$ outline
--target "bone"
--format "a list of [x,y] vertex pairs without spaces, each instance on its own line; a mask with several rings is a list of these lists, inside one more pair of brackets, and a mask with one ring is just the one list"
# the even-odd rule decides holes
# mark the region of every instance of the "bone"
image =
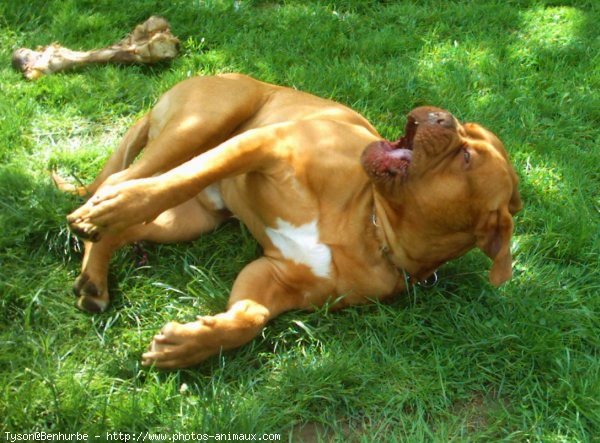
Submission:
[[14,51],[12,59],[13,67],[22,72],[26,79],[35,80],[43,76],[70,69],[95,63],[146,64],[151,64],[170,60],[177,56],[179,49],[179,41],[170,31],[168,21],[161,17],[153,16],[141,24],[136,26],[132,33],[117,43],[104,48],[88,51],[75,51],[64,47],[57,43],[35,49],[21,48]]

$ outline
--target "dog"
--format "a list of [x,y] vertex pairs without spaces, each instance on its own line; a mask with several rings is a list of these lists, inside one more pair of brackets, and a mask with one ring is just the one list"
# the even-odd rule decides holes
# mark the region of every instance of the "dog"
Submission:
[[386,141],[364,117],[344,105],[289,88],[268,84],[238,73],[186,79],[165,93],[150,112],[133,125],[92,184],[85,188],[71,185],[56,175],[56,183],[63,190],[90,196],[87,202],[66,217],[71,230],[86,243],[82,270],[74,285],[78,308],[99,313],[108,307],[107,273],[110,256],[121,246],[142,240],[163,243],[195,240],[232,216],[241,220],[263,248],[264,255],[246,266],[235,280],[225,312],[184,323],[170,322],[155,336],[142,357],[143,364],[164,368],[190,367],[224,350],[238,347],[252,340],[271,319],[288,310],[316,308],[335,299],[334,309],[380,300],[406,290],[408,284],[426,280],[440,265],[477,247],[493,260],[488,280],[497,286],[512,276],[511,240],[514,214],[522,208],[516,174],[500,139],[479,124],[459,122],[450,112],[434,107],[419,107],[408,113],[405,134],[396,141]]

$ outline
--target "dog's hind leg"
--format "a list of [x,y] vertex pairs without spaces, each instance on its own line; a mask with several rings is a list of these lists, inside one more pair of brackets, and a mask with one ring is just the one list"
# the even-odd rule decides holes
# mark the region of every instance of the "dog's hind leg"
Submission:
[[110,299],[108,290],[107,279],[110,258],[114,251],[127,244],[145,240],[157,243],[170,243],[194,240],[203,233],[209,232],[229,216],[228,215],[208,208],[196,199],[192,199],[161,214],[151,223],[135,225],[115,235],[108,234],[95,244],[86,240],[82,271],[74,282],[73,290],[77,300],[76,304],[80,309],[90,312],[96,313],[104,311],[108,306]]
[[[125,157],[126,161],[122,161],[123,154],[116,155],[114,163],[112,158],[93,185],[99,185],[106,180],[106,184],[115,184],[128,180],[149,177],[167,171],[220,144],[232,136],[236,130],[259,110],[263,103],[260,83],[243,76],[193,77],[176,85],[162,96],[154,107],[148,114],[146,125],[142,128],[147,132],[142,154],[132,165],[133,157]],[[116,170],[121,172],[109,177],[108,170]],[[137,144],[128,144],[137,149]],[[140,151],[133,148],[135,155]]]
[[128,130],[117,148],[109,158],[101,171],[92,183],[86,186],[80,186],[69,183],[62,177],[53,171],[52,177],[57,188],[64,192],[75,194],[82,196],[88,196],[94,194],[101,185],[105,182],[107,178],[128,168],[135,158],[148,142],[148,135],[150,123],[150,119],[149,114],[147,114],[139,120]]
[[86,187],[87,195],[91,195],[95,193],[100,186],[112,175],[127,169],[132,163],[138,154],[143,150],[149,141],[150,115],[147,114],[136,122],[126,133],[120,144],[113,154],[111,155],[101,171],[92,183]]
[[[95,180],[89,186],[78,186],[70,184],[57,174],[53,174],[54,181],[59,189],[83,196],[94,194],[103,184],[112,185],[128,180],[149,177],[166,171],[218,145],[230,137],[239,127],[259,110],[263,103],[262,99],[263,95],[260,83],[245,76],[223,75],[223,76],[191,78],[176,85],[162,96],[152,110],[130,128]],[[143,152],[135,162],[136,156]]]

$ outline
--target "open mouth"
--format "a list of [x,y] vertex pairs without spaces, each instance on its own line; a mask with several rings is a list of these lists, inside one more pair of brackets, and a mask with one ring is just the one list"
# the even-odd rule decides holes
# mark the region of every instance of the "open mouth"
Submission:
[[405,135],[395,142],[390,143],[392,150],[388,152],[388,155],[395,160],[395,166],[400,168],[402,172],[406,172],[406,170],[412,161],[413,153],[413,144],[415,135],[417,130],[418,122],[413,118],[409,116],[405,131]]
[[384,179],[393,178],[397,176],[408,177],[408,170],[413,158],[413,144],[418,125],[414,118],[409,116],[404,136],[394,142],[383,140],[370,144],[363,153],[361,158],[363,166],[368,174],[374,179]]
[[398,140],[391,144],[395,145],[395,149],[405,149],[411,151],[413,150],[413,143],[416,132],[417,131],[418,123],[413,117],[409,116],[408,119],[405,130],[405,135]]

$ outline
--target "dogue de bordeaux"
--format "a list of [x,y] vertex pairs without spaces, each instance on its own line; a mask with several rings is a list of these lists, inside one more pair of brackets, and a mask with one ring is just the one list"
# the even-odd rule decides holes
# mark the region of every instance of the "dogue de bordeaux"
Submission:
[[366,119],[346,106],[289,88],[271,85],[237,73],[183,80],[162,96],[153,109],[131,127],[94,182],[86,188],[75,187],[56,176],[60,188],[92,197],[66,218],[73,232],[86,241],[82,271],[74,284],[78,307],[89,312],[101,312],[108,306],[107,276],[110,254],[125,244],[145,240],[162,243],[194,240],[232,216],[241,220],[263,248],[265,255],[247,265],[236,278],[225,312],[184,323],[170,322],[155,336],[142,358],[144,364],[166,369],[192,366],[223,350],[234,348],[251,341],[271,318],[291,309],[310,309],[336,299],[336,308],[370,302],[404,291],[407,281],[418,282],[429,277],[439,266],[477,246],[494,261],[488,277],[495,286],[512,277],[510,245],[514,215],[522,206],[517,187],[518,179],[501,142],[492,132],[475,123],[460,123],[450,112],[434,107],[418,107],[408,114],[405,135],[395,141],[384,140]]

